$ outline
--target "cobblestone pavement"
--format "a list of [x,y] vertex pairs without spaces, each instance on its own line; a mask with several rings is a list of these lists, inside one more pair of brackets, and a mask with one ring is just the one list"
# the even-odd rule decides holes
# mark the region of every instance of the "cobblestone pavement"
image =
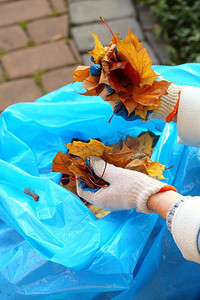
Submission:
[[154,25],[147,9],[139,7],[134,1],[128,0],[72,0],[67,2],[66,0],[0,0],[0,112],[10,105],[19,102],[33,101],[43,95],[69,83],[72,81],[72,72],[79,63],[90,64],[90,58],[86,51],[92,49],[94,44],[92,36],[87,32],[90,31],[98,35],[103,44],[107,44],[111,38],[110,32],[104,24],[98,19],[101,14],[108,22],[113,31],[120,33],[120,37],[124,38],[129,28],[138,36],[139,40],[144,41],[144,45],[147,49],[154,64],[162,64],[166,61],[165,44],[163,41],[155,41],[152,32]]

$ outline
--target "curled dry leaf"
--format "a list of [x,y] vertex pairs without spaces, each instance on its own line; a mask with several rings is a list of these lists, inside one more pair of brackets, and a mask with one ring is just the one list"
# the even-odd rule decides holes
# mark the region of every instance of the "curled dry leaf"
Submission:
[[33,189],[32,193],[29,187],[28,187],[24,189],[24,193],[31,196],[32,197],[34,201],[38,201],[39,199],[39,197],[34,191]]
[[[117,36],[113,34],[111,30],[103,18],[100,19],[107,25],[113,36],[112,40],[107,47],[104,47],[99,40],[97,35],[92,33],[95,42],[95,46],[93,50],[88,52],[91,54],[94,63],[100,65],[100,72],[96,74],[90,74],[90,66],[78,66],[73,75],[73,80],[83,82],[83,86],[87,91],[83,94],[92,96],[96,95],[100,95],[105,101],[112,102],[113,111],[116,105],[120,103],[123,105],[123,109],[127,110],[128,114],[134,113],[144,119],[146,119],[148,112],[159,108],[161,104],[160,99],[163,95],[167,94],[167,89],[171,83],[164,80],[156,81],[157,75],[152,68],[152,62],[147,51],[138,40],[138,38],[129,30],[127,35],[124,41]],[[108,85],[111,89],[107,89]]]

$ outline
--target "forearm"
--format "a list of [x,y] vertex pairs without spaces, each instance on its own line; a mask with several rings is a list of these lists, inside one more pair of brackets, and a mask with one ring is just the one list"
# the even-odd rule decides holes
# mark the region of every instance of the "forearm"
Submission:
[[147,203],[147,207],[152,210],[159,214],[162,218],[166,219],[166,216],[168,212],[170,207],[178,200],[180,199],[181,195],[173,191],[164,191],[166,192],[161,192],[154,194],[148,199]]

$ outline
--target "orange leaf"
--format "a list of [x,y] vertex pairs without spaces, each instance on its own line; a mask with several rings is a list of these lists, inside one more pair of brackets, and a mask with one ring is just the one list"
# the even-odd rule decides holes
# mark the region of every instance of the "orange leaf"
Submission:
[[171,82],[168,82],[164,80],[162,81],[155,81],[151,86],[147,85],[146,85],[141,88],[134,86],[132,92],[132,96],[135,102],[136,102],[144,106],[153,106],[151,105],[157,106],[157,102],[162,96],[167,94],[167,90]]
[[90,67],[88,66],[78,66],[74,72],[73,73],[73,81],[76,82],[83,82],[83,80],[87,78],[89,75],[89,71]]
[[58,152],[53,160],[52,171],[54,172],[58,172],[66,174],[70,174],[72,173],[68,169],[72,162],[71,163],[71,158],[67,155],[61,152]]
[[94,89],[95,88],[99,85],[99,77],[95,77],[90,75],[85,79],[83,81],[83,86],[85,89],[89,91]]
[[138,74],[139,74],[141,81],[140,86],[147,85],[145,84],[151,85],[158,76],[153,70],[151,66],[151,60],[146,50],[147,49],[143,49],[138,52],[137,51],[131,42],[131,41],[126,42],[121,40],[118,40],[117,45],[118,55],[117,53],[118,58],[122,61],[127,60]]

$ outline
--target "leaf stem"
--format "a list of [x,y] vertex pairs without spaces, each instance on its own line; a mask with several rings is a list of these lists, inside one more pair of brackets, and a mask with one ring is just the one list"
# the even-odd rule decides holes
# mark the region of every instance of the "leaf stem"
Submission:
[[108,24],[102,16],[99,16],[99,17],[104,24],[106,24],[106,25],[111,33],[114,38],[114,35],[111,29]]

